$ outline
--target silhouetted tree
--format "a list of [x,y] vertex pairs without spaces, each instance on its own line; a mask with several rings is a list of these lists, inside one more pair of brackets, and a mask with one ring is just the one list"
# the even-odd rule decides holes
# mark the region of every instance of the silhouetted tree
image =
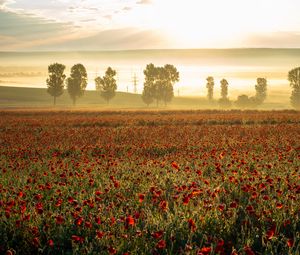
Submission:
[[102,97],[109,103],[110,100],[115,96],[115,92],[117,88],[117,85],[115,77],[117,72],[110,67],[108,67],[106,71],[104,76],[101,78],[102,77],[97,77],[95,80],[96,86],[96,90],[99,90],[101,94]]
[[66,77],[66,76],[64,73],[65,67],[63,64],[55,63],[48,66],[49,79],[48,77],[46,81],[48,87],[47,91],[52,97],[53,95],[53,104],[56,105],[56,98],[63,94],[64,88],[64,81]]
[[144,85],[144,88],[142,94],[142,99],[145,104],[147,104],[148,107],[154,100],[153,97],[151,90],[151,87],[150,87],[146,85]]
[[147,65],[144,71],[145,78],[144,85],[144,89],[143,94],[149,103],[151,96],[153,100],[156,100],[157,106],[160,101],[164,101],[165,105],[173,99],[174,95],[173,87],[175,82],[179,81],[179,73],[176,68],[172,65],[167,64],[163,67],[155,67],[152,63]]
[[231,103],[229,99],[228,98],[228,83],[226,79],[222,79],[220,82],[221,86],[221,98],[219,100],[219,105],[224,108],[227,108],[231,106]]
[[226,79],[222,79],[220,82],[221,86],[221,98],[223,99],[227,98],[228,94],[228,83]]
[[[157,96],[156,89],[157,85],[156,85],[158,73],[158,71],[154,64],[150,63],[151,64],[148,64],[143,72],[144,72],[144,87],[143,91],[142,96],[143,101],[148,105],[154,101],[154,99],[156,99],[158,105],[158,98],[157,100],[158,94]],[[146,102],[143,100],[146,99]]]
[[256,104],[258,105],[263,103],[265,100],[267,96],[267,80],[264,78],[257,78],[257,84],[255,86],[256,94],[254,99]]
[[162,69],[163,87],[163,98],[165,105],[172,100],[174,96],[174,92],[173,88],[175,83],[179,81],[179,73],[174,65],[166,64]]
[[290,98],[291,104],[295,109],[300,110],[300,66],[289,71],[288,75],[288,79],[290,83],[290,85],[293,89],[292,94]]
[[209,101],[212,101],[213,100],[213,96],[214,82],[214,78],[210,76],[206,78],[207,82],[206,87],[208,91],[208,92],[207,96]]
[[85,67],[81,64],[75,64],[71,69],[70,77],[67,80],[67,89],[70,96],[73,102],[73,105],[77,104],[76,103],[77,98],[83,96],[85,90],[87,85],[87,73]]

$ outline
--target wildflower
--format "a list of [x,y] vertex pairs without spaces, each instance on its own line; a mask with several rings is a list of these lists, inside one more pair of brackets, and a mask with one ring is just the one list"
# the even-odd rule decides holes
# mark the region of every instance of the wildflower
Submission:
[[161,240],[157,242],[159,243],[156,244],[156,248],[161,249],[165,249],[166,248],[166,244],[165,240]]

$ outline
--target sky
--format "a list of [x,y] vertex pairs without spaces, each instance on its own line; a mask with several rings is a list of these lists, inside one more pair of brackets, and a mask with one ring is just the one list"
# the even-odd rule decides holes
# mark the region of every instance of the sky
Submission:
[[44,0],[40,1],[24,0],[0,0],[0,51],[64,50],[116,50],[139,49],[192,48],[247,48],[251,47],[292,48],[300,48],[300,0],[294,0],[71,0]]

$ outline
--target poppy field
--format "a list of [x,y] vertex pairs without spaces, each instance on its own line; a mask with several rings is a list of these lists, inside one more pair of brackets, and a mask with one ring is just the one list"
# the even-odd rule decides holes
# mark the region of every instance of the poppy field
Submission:
[[243,255],[264,254],[300,254],[300,113],[295,111],[274,111],[270,112],[248,111],[101,111],[1,110],[0,117],[0,254],[195,254],[199,255],[216,254],[239,254]]

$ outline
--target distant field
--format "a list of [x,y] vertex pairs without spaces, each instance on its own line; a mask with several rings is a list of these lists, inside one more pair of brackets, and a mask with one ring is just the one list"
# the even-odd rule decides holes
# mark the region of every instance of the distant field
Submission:
[[138,111],[30,110],[0,110],[0,254],[99,254],[110,255],[114,254],[197,255],[268,255],[273,254],[300,255],[300,185],[299,181],[300,167],[300,114],[295,111],[145,111]]
[[[53,98],[48,94],[46,89],[38,88],[10,87],[0,86],[0,108],[23,107],[46,108],[53,108]],[[104,109],[148,109],[148,108],[143,102],[140,94],[135,94],[122,92],[118,92],[108,105],[102,98],[98,92],[94,91],[86,91],[83,97],[78,99],[76,108]],[[205,98],[201,97],[175,97],[171,103],[166,106],[160,104],[159,109],[218,109],[219,107],[217,103],[209,104]],[[64,94],[57,99],[57,104],[56,108],[74,108],[71,100],[66,90]],[[292,107],[286,102],[275,101],[273,102],[266,102],[260,109],[289,109]],[[152,109],[157,109],[156,105],[152,104],[149,108]]]
[[[40,108],[38,107],[47,108],[53,108],[53,98],[48,94],[46,89],[34,88],[6,87],[0,85],[0,107],[29,107]],[[108,105],[103,99],[97,91],[86,91],[83,97],[78,99],[75,109],[81,107],[93,109],[96,108],[104,108],[108,109],[113,108],[142,108],[147,109],[148,107],[143,102],[140,94],[134,94],[130,93],[118,92]],[[205,99],[201,98],[188,98],[174,98],[173,102],[167,108],[171,109],[175,107],[176,108],[208,108],[210,107]],[[63,95],[57,99],[57,104],[56,108],[74,108],[71,100],[66,90]],[[156,108],[155,105],[148,108]],[[160,108],[165,108],[165,106],[160,106]]]

